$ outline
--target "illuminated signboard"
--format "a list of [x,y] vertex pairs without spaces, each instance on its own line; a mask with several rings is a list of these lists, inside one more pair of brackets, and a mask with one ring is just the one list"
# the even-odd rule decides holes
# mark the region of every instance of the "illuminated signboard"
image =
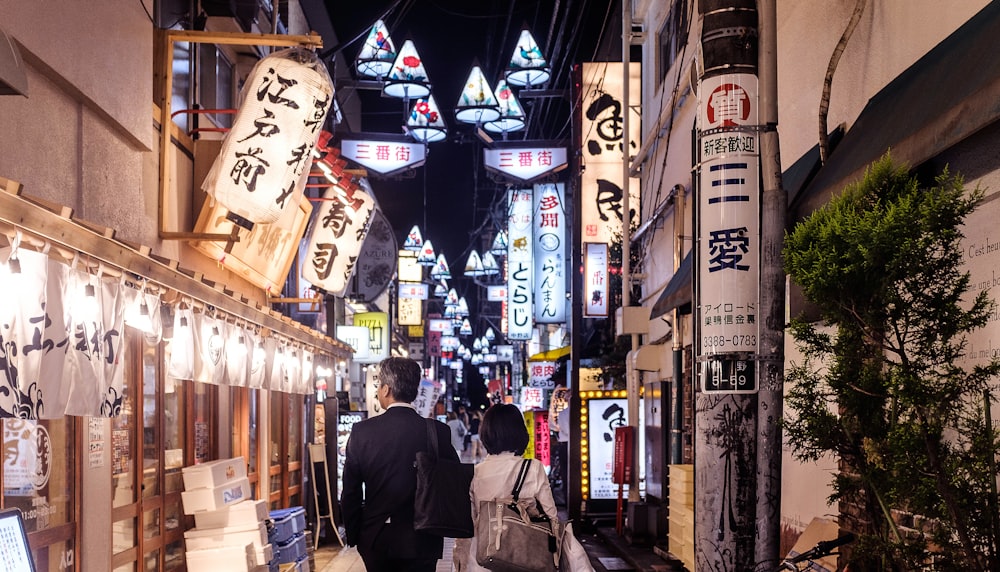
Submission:
[[499,147],[484,149],[484,165],[487,170],[493,171],[522,182],[531,182],[546,174],[556,172],[563,169],[567,166],[567,150],[562,147]]
[[336,325],[336,335],[337,339],[349,345],[354,351],[353,360],[362,362],[368,358],[370,354],[370,337],[368,328],[357,326]]
[[387,176],[409,169],[418,167],[425,162],[426,154],[426,145],[409,140],[396,141],[381,139],[379,140],[342,140],[341,145],[341,156],[349,159],[377,173]]
[[608,245],[604,243],[586,243],[584,250],[584,293],[585,297],[583,313],[584,317],[608,317]]
[[532,210],[532,191],[511,189],[509,193],[508,206],[509,217],[508,224],[508,270],[507,339],[512,340],[530,340],[533,328],[532,311],[532,234],[531,230]]
[[[623,172],[624,148],[631,155],[637,154],[640,146],[641,122],[640,108],[636,104],[639,98],[641,64],[631,63],[629,70],[629,87],[631,98],[628,142],[623,140],[623,122],[625,109],[623,103],[623,64],[619,62],[583,63],[582,136],[580,154],[584,168],[581,174],[581,242],[612,242],[615,236],[621,233],[623,214]],[[633,177],[628,181],[630,217],[634,225],[638,225],[640,200],[638,178]]]
[[491,302],[504,302],[507,298],[507,288],[505,284],[501,285],[487,285],[487,300]]
[[355,356],[355,361],[362,363],[376,363],[381,361],[389,356],[389,322],[388,315],[383,312],[367,312],[354,314],[354,325],[364,327],[369,330],[369,356],[363,360],[359,359]]
[[566,270],[566,250],[565,246],[568,222],[566,206],[564,202],[564,185],[560,183],[550,184],[534,184],[533,205],[534,286],[534,315],[536,323],[566,323],[566,295],[567,291]]

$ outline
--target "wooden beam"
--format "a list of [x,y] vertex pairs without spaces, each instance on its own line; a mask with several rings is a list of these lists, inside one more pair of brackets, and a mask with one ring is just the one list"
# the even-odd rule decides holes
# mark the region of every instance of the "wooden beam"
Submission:
[[15,187],[20,188],[14,181],[0,180],[0,185],[6,192],[0,192],[0,220],[49,241],[52,245],[78,252],[113,267],[144,277],[149,281],[193,299],[202,304],[212,306],[235,317],[271,330],[292,340],[310,345],[338,357],[348,357],[352,352],[346,344],[314,330],[305,331],[286,322],[269,308],[258,310],[239,299],[218,291],[214,287],[187,275],[175,260],[160,262],[154,254],[145,255],[110,236],[96,232],[8,191]]

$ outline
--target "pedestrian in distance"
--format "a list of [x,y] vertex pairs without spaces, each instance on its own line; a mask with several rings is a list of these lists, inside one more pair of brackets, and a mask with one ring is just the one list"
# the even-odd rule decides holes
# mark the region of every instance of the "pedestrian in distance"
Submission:
[[462,421],[458,419],[456,412],[449,412],[447,416],[447,424],[451,431],[451,442],[460,458],[464,450],[464,441],[467,431],[466,427]]
[[481,444],[481,439],[479,434],[482,420],[482,414],[478,409],[471,414],[469,424],[469,429],[471,448],[470,455],[474,463],[478,462],[480,455],[486,456]]
[[[380,362],[376,378],[376,397],[385,413],[354,424],[346,448],[341,504],[346,531],[346,544],[356,546],[368,572],[432,572],[442,555],[443,537],[414,531],[414,503],[416,484],[415,458],[418,451],[427,451],[429,447],[427,420],[420,416],[411,404],[416,399],[422,373],[420,365],[408,358],[392,357]],[[450,443],[451,432],[447,425],[434,420],[438,443]],[[458,461],[458,456],[453,449],[438,447],[439,458]]]

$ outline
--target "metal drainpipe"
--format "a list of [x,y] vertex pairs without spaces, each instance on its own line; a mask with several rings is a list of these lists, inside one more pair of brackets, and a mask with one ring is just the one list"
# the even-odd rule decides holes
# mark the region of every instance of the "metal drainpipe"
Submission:
[[[631,306],[630,229],[631,222],[629,152],[630,136],[630,79],[631,11],[631,0],[623,0],[622,48],[623,74],[623,95],[622,150],[623,154],[622,233],[622,308]],[[633,454],[634,464],[629,485],[628,502],[633,503],[640,501],[638,469],[639,457],[639,441],[642,437],[638,428],[639,410],[639,373],[632,368],[631,373],[626,375],[628,412],[628,424],[634,429]],[[639,345],[638,334],[631,334],[631,351],[635,351]],[[627,359],[632,359],[631,353]]]
[[[684,403],[683,378],[683,333],[680,309],[676,306],[673,310],[672,336],[673,386],[672,398],[673,402],[671,418],[671,436],[670,447],[672,464],[679,464],[683,463],[682,440]],[[674,269],[675,275],[684,257],[683,243],[685,224],[685,189],[679,184],[675,189],[676,195],[674,201]]]

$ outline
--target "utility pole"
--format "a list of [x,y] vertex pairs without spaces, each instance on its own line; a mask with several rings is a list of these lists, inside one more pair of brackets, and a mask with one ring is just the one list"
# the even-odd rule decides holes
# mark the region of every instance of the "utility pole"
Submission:
[[[777,153],[773,28],[774,0],[765,0],[760,22],[756,0],[699,0],[703,69],[699,70],[696,166],[695,241],[695,333],[696,365],[701,389],[696,398],[695,423],[695,570],[751,571],[773,569],[777,562],[780,491],[780,430],[783,354],[784,277],[780,254],[786,208]],[[764,60],[758,62],[760,23],[773,41],[763,43]],[[757,78],[762,67],[763,86]]]
[[[622,122],[623,162],[622,189],[622,308],[629,307],[631,303],[632,276],[631,269],[631,221],[630,150],[630,118],[631,114],[630,89],[630,52],[632,31],[631,0],[622,0],[623,15],[622,19],[623,105]],[[632,450],[632,458],[635,464],[630,474],[628,500],[630,504],[640,502],[638,465],[641,461],[639,454],[639,439],[642,438],[639,429],[639,372],[631,371],[626,377],[628,425],[633,429]],[[630,350],[635,351],[639,346],[638,334],[631,334]]]

